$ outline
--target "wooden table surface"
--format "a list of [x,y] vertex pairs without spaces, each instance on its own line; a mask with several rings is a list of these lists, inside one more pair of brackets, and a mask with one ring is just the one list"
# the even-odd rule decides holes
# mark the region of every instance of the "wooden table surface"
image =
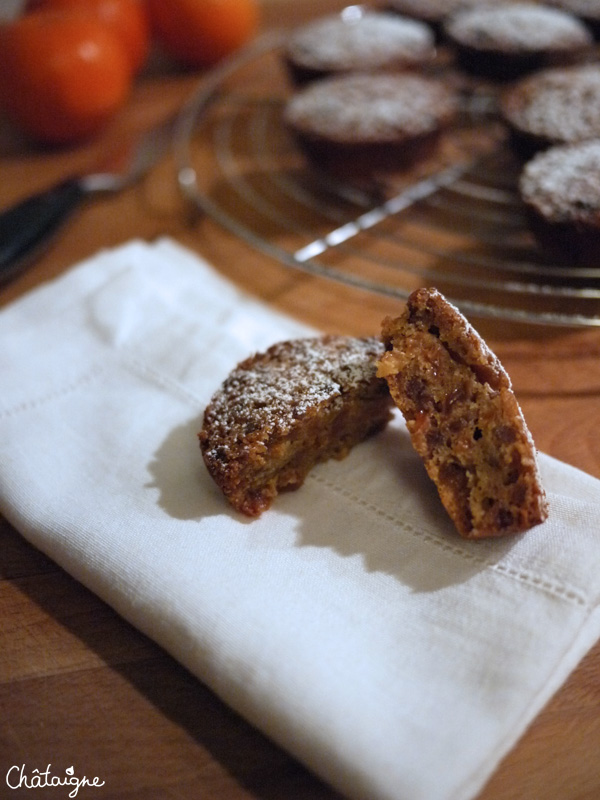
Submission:
[[[46,558],[29,546],[5,520],[0,523],[0,788],[11,765],[74,765],[89,776],[99,775],[106,785],[93,793],[99,800],[184,798],[242,800],[333,799],[337,795],[231,711],[167,655]],[[237,283],[283,311],[331,332],[362,333],[377,331],[383,314],[399,309],[400,302],[381,299],[289,269],[250,248],[207,218],[191,219],[176,187],[173,159],[169,153],[138,187],[92,202],[76,215],[49,249],[25,273],[0,290],[0,303],[6,304],[100,248],[119,244],[135,237],[150,239],[167,234],[205,257]],[[546,329],[474,320],[509,372],[538,448],[600,478],[600,330]],[[593,800],[600,797],[600,643],[584,659],[495,773],[478,800]],[[6,126],[0,128],[0,207],[92,163],[122,134],[150,125],[187,99],[200,78],[158,61],[137,82],[130,104],[95,141],[63,151],[42,151],[27,144]],[[331,0],[265,0],[264,27],[286,20],[293,23],[340,4]],[[37,791],[36,797],[58,797],[57,790]],[[28,790],[17,790],[8,796],[25,797]]]

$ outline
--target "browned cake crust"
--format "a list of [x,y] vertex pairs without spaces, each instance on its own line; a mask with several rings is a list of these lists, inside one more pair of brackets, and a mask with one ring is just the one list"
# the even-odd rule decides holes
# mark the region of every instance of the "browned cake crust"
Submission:
[[596,38],[600,37],[600,3],[596,0],[544,0],[548,5],[568,12],[580,18],[592,31]]
[[487,2],[489,0],[384,0],[383,7],[387,10],[407,17],[416,19],[431,26],[439,38],[443,32],[443,23],[449,15],[466,8]]
[[378,364],[378,375],[386,378],[393,398],[405,418],[414,448],[423,459],[429,475],[436,485],[442,502],[463,538],[479,538],[518,533],[542,522],[547,516],[546,500],[539,476],[534,445],[511,387],[510,379],[496,357],[460,312],[435,289],[419,289],[410,296],[405,313],[396,319],[386,318],[383,322],[383,338],[387,351]]
[[531,229],[541,247],[552,257],[570,265],[597,266],[600,262],[600,138],[574,144],[553,147],[538,154],[525,165],[519,180],[519,189],[527,214]]
[[279,492],[299,488],[313,465],[331,458],[341,459],[359,442],[384,427],[390,418],[392,403],[385,381],[376,377],[376,361],[383,353],[383,345],[378,339],[325,336],[282,342],[240,363],[213,397],[204,414],[203,428],[199,435],[201,449],[208,471],[234,508],[246,515],[256,517],[269,507]]
[[429,26],[412,19],[401,18],[394,14],[368,9],[355,5],[347,8],[341,14],[319,17],[294,30],[290,35],[285,47],[283,56],[293,81],[299,85],[331,75],[342,74],[358,71],[393,71],[419,67],[433,59],[435,55],[434,36]]
[[440,81],[413,74],[352,73],[348,75],[325,78],[294,94],[285,106],[283,120],[308,156],[328,170],[344,177],[381,170],[400,170],[413,166],[415,162],[429,155],[437,145],[442,131],[449,126],[457,114],[458,104],[455,93]]
[[575,66],[543,70],[518,81],[505,90],[500,101],[500,111],[511,132],[513,141],[518,152],[529,158],[537,151],[554,145],[569,144],[600,137],[600,64],[592,63]]
[[474,73],[498,80],[512,79],[527,72],[551,66],[573,63],[588,53],[593,42],[591,33],[582,21],[569,13],[534,2],[503,2],[491,5],[485,4],[459,11],[448,18],[444,26],[445,35],[456,50],[461,66]]

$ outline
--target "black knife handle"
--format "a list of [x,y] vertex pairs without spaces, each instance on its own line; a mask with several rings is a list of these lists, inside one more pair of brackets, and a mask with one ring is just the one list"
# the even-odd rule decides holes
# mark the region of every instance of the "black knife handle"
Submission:
[[84,197],[85,191],[78,178],[70,178],[22,201],[0,213],[0,281],[10,278],[22,267],[26,266],[29,258],[45,245],[52,236],[76,208]]

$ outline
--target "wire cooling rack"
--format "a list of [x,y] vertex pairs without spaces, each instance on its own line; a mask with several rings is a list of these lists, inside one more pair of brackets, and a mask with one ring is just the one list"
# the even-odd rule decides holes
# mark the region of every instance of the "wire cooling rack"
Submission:
[[[282,111],[293,90],[280,55],[285,31],[264,37],[204,78],[180,116],[175,147],[180,188],[194,205],[244,241],[284,265],[369,292],[404,299],[417,286],[435,286],[467,314],[548,326],[600,327],[600,266],[578,267],[552,262],[541,252],[529,230],[517,190],[519,164],[494,113],[488,89],[472,86],[461,118],[434,156],[408,173],[375,176],[367,182],[352,183],[326,174],[306,159],[282,121]],[[440,61],[437,72],[447,80],[455,79],[447,65]]]

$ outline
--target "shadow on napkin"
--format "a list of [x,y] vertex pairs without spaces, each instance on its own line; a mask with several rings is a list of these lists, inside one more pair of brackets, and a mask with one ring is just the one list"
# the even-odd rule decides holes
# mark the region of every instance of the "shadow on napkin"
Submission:
[[[167,435],[147,466],[153,480],[144,486],[148,489],[159,489],[158,505],[171,517],[180,520],[196,520],[209,516],[216,516],[228,510],[224,505],[224,498],[210,477],[205,467],[201,456],[197,435],[202,426],[202,414],[172,429]],[[240,514],[241,522],[245,519]]]
[[[344,559],[360,557],[366,573],[380,573],[393,577],[413,592],[434,592],[444,587],[464,583],[490,565],[487,558],[473,558],[469,552],[466,558],[452,560],[450,569],[445,558],[436,569],[436,561],[426,557],[426,552],[431,546],[435,550],[490,547],[489,543],[463,542],[452,526],[420,459],[414,452],[405,429],[391,425],[383,432],[358,447],[343,461],[332,461],[314,467],[301,489],[278,496],[272,509],[263,516],[278,512],[293,517],[294,547],[327,549]],[[244,536],[257,521],[233,510],[206,470],[200,452],[197,435],[202,425],[202,415],[197,415],[168,433],[147,467],[153,479],[144,488],[159,490],[158,504],[170,518],[189,521],[228,516],[234,526],[244,525]],[[372,524],[372,514],[379,515],[389,523],[395,514],[402,515],[402,510],[395,510],[395,494],[400,498],[409,494],[417,515],[417,519],[401,518],[392,538],[372,530],[361,517],[363,512]],[[352,476],[356,463],[366,460],[378,488],[377,497],[371,502],[368,491],[356,491],[356,478]],[[518,537],[493,542],[494,558],[502,559]],[[406,553],[414,548],[415,540],[420,538],[424,547],[423,558],[408,557]],[[435,531],[420,527],[421,518],[429,517],[435,523]],[[387,495],[388,508],[377,502],[381,494]],[[336,497],[336,511],[332,512],[331,497]]]

